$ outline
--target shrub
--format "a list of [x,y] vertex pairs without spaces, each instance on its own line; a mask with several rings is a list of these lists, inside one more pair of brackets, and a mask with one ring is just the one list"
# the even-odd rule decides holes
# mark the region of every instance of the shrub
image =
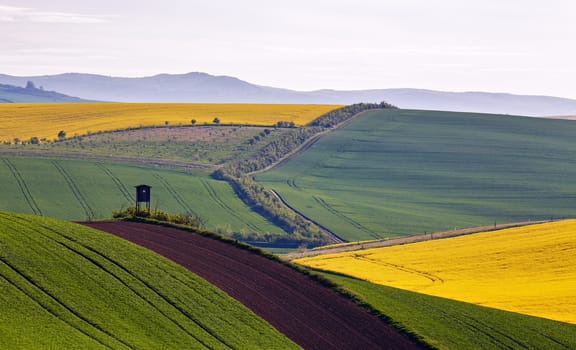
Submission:
[[136,213],[136,207],[132,206],[125,209],[114,210],[111,217],[118,219],[145,218],[147,218],[163,222],[189,226],[195,228],[201,228],[201,221],[199,217],[195,215],[185,214],[172,214],[156,209],[149,212],[145,210],[141,210],[140,212]]

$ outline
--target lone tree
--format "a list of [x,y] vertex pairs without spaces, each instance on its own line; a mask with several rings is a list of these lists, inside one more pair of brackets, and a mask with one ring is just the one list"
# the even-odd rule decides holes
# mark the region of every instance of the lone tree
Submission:
[[215,124],[219,124],[220,123],[220,119],[217,117],[213,119],[213,123]]
[[62,140],[66,138],[66,132],[64,130],[62,130],[60,131],[59,132],[57,136],[58,136],[58,139]]
[[192,125],[194,125],[198,122],[197,121],[196,119],[192,119],[191,122]]
[[36,89],[35,84],[31,81],[27,81],[26,87],[24,88],[29,89]]

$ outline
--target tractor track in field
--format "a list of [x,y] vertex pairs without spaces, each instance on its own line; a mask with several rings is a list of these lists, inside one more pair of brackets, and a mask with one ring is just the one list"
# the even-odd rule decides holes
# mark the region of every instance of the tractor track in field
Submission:
[[443,284],[444,280],[440,277],[428,272],[410,268],[404,266],[399,264],[396,264],[369,258],[361,254],[355,254],[353,257],[358,260],[363,260],[376,265],[380,265],[386,267],[402,271],[411,274],[419,276],[428,280],[433,284]]
[[184,210],[186,215],[196,215],[198,218],[198,215],[182,197],[174,187],[163,177],[157,173],[152,174],[156,179],[160,181],[163,186],[168,192]]
[[356,221],[334,208],[323,199],[316,196],[311,197],[321,206],[335,216],[340,218],[354,227],[366,233],[372,237],[376,239],[381,239],[382,237],[375,232],[372,231]]
[[428,347],[406,336],[381,319],[369,313],[341,295],[293,269],[278,262],[222,241],[176,229],[154,225],[129,222],[89,222],[85,225],[111,233],[148,248],[167,257],[207,280],[245,305],[276,328],[305,349],[422,349]]
[[219,197],[217,193],[208,181],[202,179],[201,182],[203,186],[213,201],[232,216],[239,220],[239,221],[244,223],[251,229],[259,233],[260,229],[252,223],[246,222],[242,219],[241,215],[237,214],[228,204]]
[[318,226],[323,233],[331,239],[331,241],[337,244],[347,242],[347,241],[340,237],[330,230],[304,214],[299,211],[286,202],[275,190],[270,189],[271,194],[279,200],[287,207],[294,212],[294,213]]
[[305,152],[309,149],[318,141],[324,136],[329,134],[334,131],[344,127],[348,125],[363,115],[367,113],[379,109],[371,109],[360,112],[346,120],[314,135],[291,151],[265,168],[246,174],[247,175],[253,177],[257,175],[274,169],[283,165],[293,158]]
[[[0,256],[0,262],[16,275],[22,281],[19,283],[14,279],[10,279],[5,276],[0,275],[3,278],[46,311],[61,321],[99,343],[106,347],[111,347],[98,335],[102,335],[127,347],[131,347],[129,345],[83,315],[75,310],[72,306],[68,305],[57,297],[57,295],[51,292],[24,272],[19,269],[16,265],[12,264],[4,257]],[[18,225],[26,226],[26,223],[22,223],[22,219],[7,218]],[[59,235],[61,233],[54,232]]]
[[117,188],[124,197],[126,199],[127,199],[130,203],[133,199],[130,193],[122,181],[107,167],[104,164],[100,163],[95,164],[107,175],[111,178]]
[[10,171],[17,182],[19,188],[27,203],[35,215],[42,215],[42,212],[31,193],[26,183],[26,182],[17,168],[9,159],[3,158],[4,163]]
[[[155,288],[145,281],[131,273],[129,270],[112,259],[98,251],[85,245],[73,241],[69,241],[65,239],[59,240],[44,234],[45,237],[60,245],[71,252],[78,255],[87,260],[112,276],[129,290],[173,323],[177,327],[200,343],[209,348],[209,345],[180,324],[177,320],[167,314],[150,301],[149,298],[134,287],[134,283],[143,285],[155,295],[166,303],[171,305],[181,313],[185,317],[193,321],[197,326],[229,348],[234,349],[225,340],[203,325],[201,321],[193,317],[189,313],[185,311]],[[58,237],[66,238],[59,232],[48,226],[41,226],[49,232],[53,233]]]
[[66,170],[59,162],[54,160],[52,163],[57,170],[62,176],[69,188],[80,205],[85,213],[87,218],[90,220],[94,219],[96,217],[95,213],[93,209],[89,204],[84,195],[70,174]]
[[[86,330],[76,324],[70,318],[77,318],[82,322],[102,332],[97,326],[91,323],[59,300],[52,294],[48,292],[14,266],[10,264],[0,256],[0,263],[4,264],[11,272],[18,276],[21,282],[12,279],[5,276],[0,275],[0,278],[4,280],[25,295],[42,309],[70,327],[90,338],[102,345],[106,347],[110,347],[110,345],[105,343]],[[130,346],[120,341],[109,334],[105,333],[108,336],[117,341],[125,346]],[[50,302],[42,301],[39,295],[42,295]],[[67,317],[63,317],[62,312],[68,313]],[[26,283],[26,287],[22,286]]]

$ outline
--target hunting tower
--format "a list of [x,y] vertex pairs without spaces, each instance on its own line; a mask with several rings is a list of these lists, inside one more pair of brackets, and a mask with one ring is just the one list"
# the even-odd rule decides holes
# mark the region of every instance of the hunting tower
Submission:
[[142,185],[135,186],[136,190],[136,214],[140,213],[141,206],[140,203],[145,203],[147,212],[150,213],[150,192],[151,186],[146,185],[142,184]]

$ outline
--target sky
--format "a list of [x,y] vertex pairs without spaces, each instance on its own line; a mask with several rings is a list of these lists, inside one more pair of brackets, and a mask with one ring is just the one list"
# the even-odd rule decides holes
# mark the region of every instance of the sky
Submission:
[[448,91],[486,91],[576,98],[576,0],[284,0],[276,1],[254,0],[233,1],[179,0],[0,0],[0,73],[23,76],[77,72],[129,77],[196,72],[233,76],[256,84],[307,91],[325,88],[344,90],[384,88],[421,88]]

